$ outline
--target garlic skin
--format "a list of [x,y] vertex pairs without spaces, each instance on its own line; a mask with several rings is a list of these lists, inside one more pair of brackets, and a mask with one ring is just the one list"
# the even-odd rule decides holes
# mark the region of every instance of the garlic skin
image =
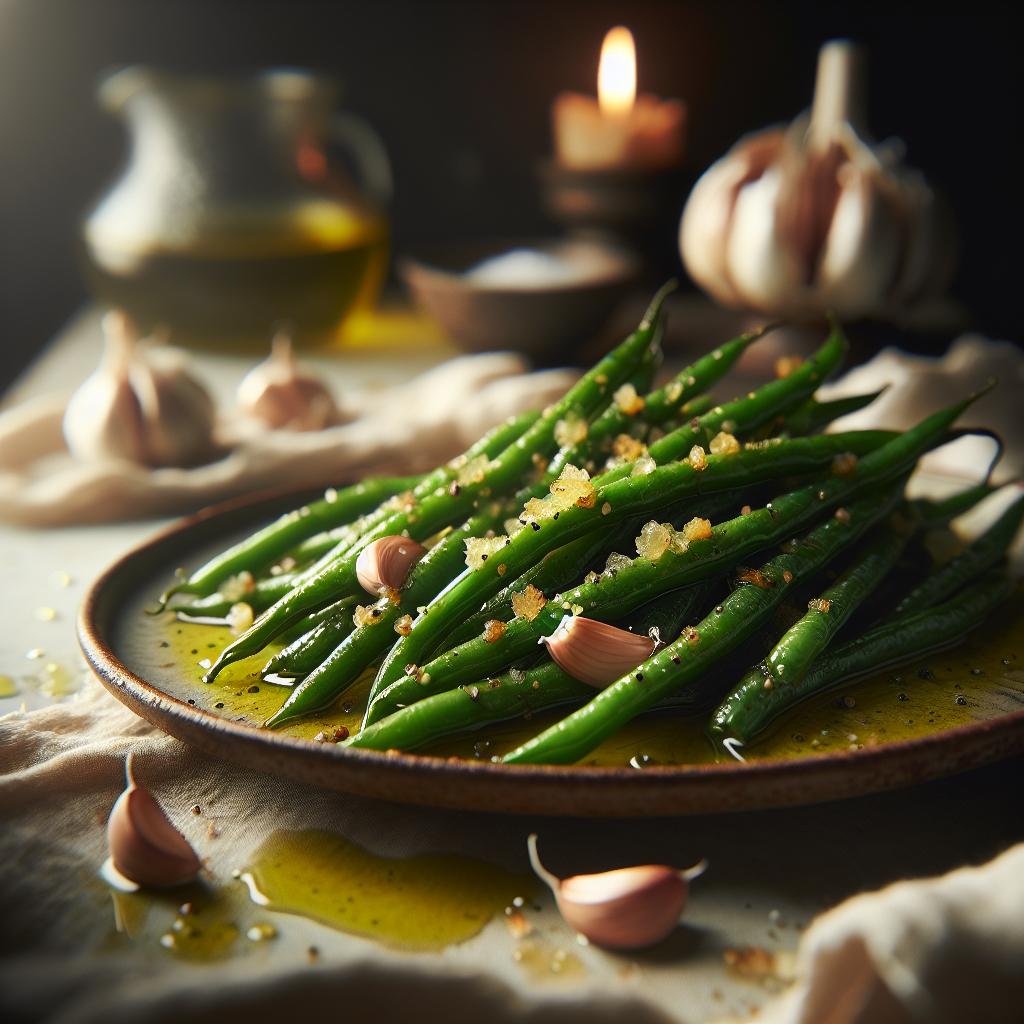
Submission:
[[139,344],[132,322],[122,313],[114,311],[104,315],[105,351],[99,368],[71,395],[63,419],[63,436],[72,455],[85,462],[100,462],[120,459],[148,467],[188,466],[207,460],[215,451],[213,436],[215,416],[214,403],[202,385],[187,372],[182,353]]
[[111,810],[107,824],[107,839],[113,865],[120,874],[129,880],[143,886],[168,887],[180,885],[196,879],[202,863],[188,842],[169,820],[160,805],[150,793],[137,785],[132,772],[132,754],[128,755],[125,766],[126,788]]
[[426,553],[426,548],[406,536],[390,535],[375,540],[361,551],[356,562],[357,579],[364,590],[375,597],[379,596],[383,590],[399,590],[405,583],[412,568]]
[[581,616],[569,614],[563,617],[552,636],[541,638],[540,642],[546,644],[551,657],[569,676],[601,690],[651,657],[656,647],[656,642],[649,636],[635,634],[599,621]]
[[922,176],[901,163],[902,152],[898,144],[870,145],[865,132],[863,74],[860,52],[847,42],[830,42],[821,49],[812,110],[786,127],[770,128],[745,137],[700,177],[687,202],[680,225],[680,250],[690,277],[719,303],[781,317],[817,316],[829,309],[844,318],[890,315],[942,290],[952,270],[953,235],[944,211]]
[[706,870],[706,860],[683,871],[664,865],[638,865],[590,875],[579,875],[560,880],[545,869],[539,858],[536,833],[527,839],[531,865],[538,876],[551,888],[560,912],[567,924],[592,942],[608,949],[639,949],[658,943],[674,930],[686,905],[690,882]]
[[341,419],[338,408],[330,392],[318,378],[301,370],[295,358],[290,336],[281,330],[273,339],[271,355],[248,373],[239,385],[237,396],[238,407],[245,414],[262,422],[272,429],[285,429],[297,431],[317,431],[339,423]]

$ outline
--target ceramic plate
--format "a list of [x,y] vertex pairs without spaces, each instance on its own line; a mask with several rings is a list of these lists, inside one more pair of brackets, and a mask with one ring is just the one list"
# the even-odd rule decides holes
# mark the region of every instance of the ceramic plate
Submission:
[[[665,718],[637,723],[600,752],[599,763],[566,767],[500,766],[489,759],[502,745],[478,741],[431,756],[353,750],[312,739],[315,732],[358,718],[359,707],[338,706],[292,735],[262,729],[258,722],[285,699],[288,691],[240,674],[209,686],[201,684],[202,663],[226,637],[227,631],[209,627],[180,627],[169,613],[156,617],[145,612],[179,565],[193,566],[302,499],[293,494],[224,504],[185,519],[125,555],[91,586],[80,614],[79,635],[86,658],[107,689],[132,710],[166,732],[210,754],[263,772],[280,773],[302,782],[405,803],[478,810],[552,815],[632,817],[732,811],[816,802],[902,786],[954,773],[1024,751],[1024,650],[1020,650],[1021,600],[1004,621],[986,627],[940,663],[935,659],[823,696],[816,706],[787,720],[762,757],[754,747],[747,763],[680,763],[696,741],[677,720]],[[668,750],[675,757],[650,756],[648,750]]]

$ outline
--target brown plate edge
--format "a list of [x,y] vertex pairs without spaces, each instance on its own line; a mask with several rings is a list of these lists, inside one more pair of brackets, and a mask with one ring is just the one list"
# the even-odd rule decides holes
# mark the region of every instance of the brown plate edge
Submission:
[[1024,752],[1024,711],[909,740],[787,761],[635,768],[501,765],[400,753],[385,753],[323,745],[226,720],[164,693],[120,662],[107,641],[121,599],[141,586],[147,565],[167,566],[169,552],[182,549],[182,538],[203,542],[302,501],[307,492],[266,492],[219,503],[176,522],[121,556],[89,586],[78,619],[78,638],[85,658],[105,688],[134,712],[163,731],[206,752],[260,772],[273,772],[330,789],[402,803],[465,810],[578,817],[649,817],[742,811],[807,804],[893,789],[955,774]]

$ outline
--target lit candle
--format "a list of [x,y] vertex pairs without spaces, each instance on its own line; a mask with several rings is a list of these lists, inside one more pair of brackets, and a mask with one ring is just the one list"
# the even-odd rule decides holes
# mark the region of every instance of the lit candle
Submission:
[[553,108],[553,125],[557,160],[563,167],[584,170],[634,167],[661,168],[676,166],[682,161],[686,107],[681,100],[662,100],[650,94],[636,94],[636,56],[633,36],[627,28],[620,26],[610,30],[605,37],[599,62],[597,98],[579,93],[562,93],[556,98]]

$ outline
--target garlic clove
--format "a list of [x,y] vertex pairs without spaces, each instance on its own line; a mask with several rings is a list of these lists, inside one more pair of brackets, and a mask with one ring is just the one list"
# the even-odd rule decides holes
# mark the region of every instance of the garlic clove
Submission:
[[296,361],[290,337],[282,331],[273,338],[271,356],[249,372],[239,386],[237,398],[239,407],[244,413],[262,421],[272,429],[287,429],[299,431],[311,431],[320,430],[338,423],[341,419],[338,408],[330,392],[318,377],[302,371]]
[[[775,211],[784,184],[783,169],[773,165],[757,180],[746,185],[737,195],[731,229],[726,248],[730,280],[745,305],[751,308],[772,313],[789,312],[799,308],[804,287],[802,270],[795,252],[787,246],[775,229]],[[779,296],[785,296],[784,309]]]
[[680,247],[686,267],[692,279],[722,304],[734,306],[742,305],[743,301],[730,280],[726,244],[731,228],[734,207],[738,193],[747,184],[758,179],[777,157],[783,141],[783,133],[774,128],[741,139],[727,155],[711,166],[699,179],[686,203],[680,225]]
[[829,231],[822,250],[817,278],[820,300],[842,317],[858,317],[877,308],[881,297],[885,296],[897,274],[900,251],[899,223],[893,202],[885,193],[883,184],[875,170],[846,163],[839,174],[841,188]]
[[640,865],[587,875],[580,875],[559,879],[544,868],[539,858],[536,834],[528,836],[528,851],[533,869],[554,893],[559,910],[565,922],[599,946],[612,949],[636,949],[652,945],[666,937],[675,928],[687,902],[690,881],[702,874],[707,865],[706,860],[684,871],[665,865]]
[[188,466],[206,461],[214,451],[213,436],[215,417],[215,406],[208,392],[188,371],[183,354],[167,349],[150,349],[143,360],[138,360],[131,369],[131,382],[141,404],[145,427],[146,463],[151,466]]
[[199,858],[182,834],[173,826],[160,805],[150,793],[136,784],[132,772],[132,755],[126,761],[126,788],[112,808],[107,824],[107,839],[113,865],[122,876],[137,884],[158,887],[176,886],[194,880],[202,866]]
[[648,659],[654,652],[657,643],[650,637],[633,633],[593,619],[575,615],[565,615],[551,636],[542,638],[552,659],[566,672],[577,680],[597,688],[604,688]]
[[407,537],[392,535],[380,538],[365,547],[359,554],[356,564],[356,572],[359,583],[370,595],[377,596],[385,589],[398,590],[404,585],[412,568],[426,553],[426,548]]

